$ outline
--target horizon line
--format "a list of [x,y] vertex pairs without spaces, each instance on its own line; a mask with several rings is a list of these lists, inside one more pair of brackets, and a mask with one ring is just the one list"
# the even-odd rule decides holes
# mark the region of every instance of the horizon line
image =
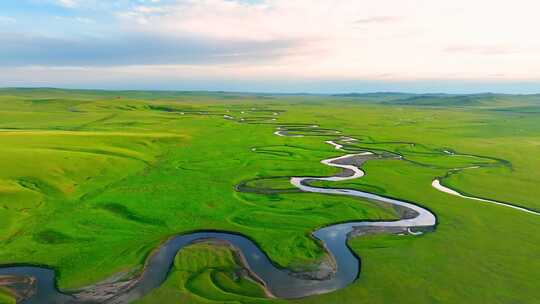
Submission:
[[440,92],[428,92],[394,91],[346,91],[330,93],[302,92],[303,91],[293,92],[263,91],[249,91],[227,90],[181,89],[119,89],[97,88],[75,88],[48,86],[8,86],[6,87],[0,87],[0,90],[53,90],[76,91],[91,91],[114,92],[153,92],[198,93],[238,94],[256,94],[279,95],[332,96],[347,97],[343,95],[352,95],[348,97],[355,97],[353,95],[393,94],[414,95],[440,95],[457,96],[486,95],[500,95],[531,96],[540,95],[540,91],[535,93],[499,93],[491,91],[481,91],[470,93],[451,93],[442,91]]

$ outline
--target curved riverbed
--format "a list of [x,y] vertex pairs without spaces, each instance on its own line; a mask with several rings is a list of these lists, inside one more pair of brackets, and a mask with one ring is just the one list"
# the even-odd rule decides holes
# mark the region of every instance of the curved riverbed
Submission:
[[[375,203],[396,208],[402,215],[400,220],[371,222],[366,221],[342,223],[325,227],[313,232],[313,236],[321,241],[328,252],[331,262],[323,262],[312,274],[293,273],[289,270],[276,267],[254,242],[245,236],[226,232],[204,231],[177,236],[165,242],[148,258],[143,271],[139,277],[122,285],[104,297],[98,298],[84,293],[64,294],[58,291],[55,285],[55,272],[49,269],[38,267],[10,267],[0,269],[0,275],[35,277],[37,281],[34,295],[26,299],[23,303],[57,304],[68,303],[127,303],[140,298],[161,285],[166,279],[178,251],[197,240],[216,239],[224,241],[233,246],[242,258],[245,267],[249,269],[253,277],[264,285],[269,295],[281,298],[297,298],[330,292],[345,287],[356,279],[359,273],[359,260],[346,244],[349,235],[386,232],[419,234],[421,230],[436,226],[436,217],[430,211],[415,204],[362,191],[347,189],[334,189],[310,186],[310,182],[317,181],[338,182],[362,177],[365,173],[358,167],[364,162],[375,158],[371,152],[355,153],[321,161],[323,164],[342,169],[339,174],[329,177],[291,177],[291,184],[305,192],[350,196],[369,200]],[[310,128],[290,130],[283,126],[276,135],[296,137],[305,135],[289,131],[315,130],[319,126],[312,126]],[[314,131],[315,135],[333,133],[332,129],[321,132]],[[339,145],[329,141],[328,143],[339,149]]]
[[510,208],[531,214],[540,215],[540,213],[532,210],[521,207],[506,203],[496,201],[487,199],[480,198],[472,196],[465,195],[457,191],[442,185],[439,179],[434,179],[432,183],[432,187],[442,192],[452,195],[468,199],[484,202],[501,206]]

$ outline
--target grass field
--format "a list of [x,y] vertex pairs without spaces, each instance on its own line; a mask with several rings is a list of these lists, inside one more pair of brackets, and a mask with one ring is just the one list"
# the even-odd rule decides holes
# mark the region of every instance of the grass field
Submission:
[[[284,96],[188,92],[136,92],[71,91],[48,89],[1,89],[0,98],[0,265],[25,264],[49,265],[57,271],[60,290],[75,290],[123,272],[132,273],[140,271],[146,257],[160,242],[176,234],[209,229],[239,232],[255,240],[277,265],[294,268],[317,262],[325,253],[309,233],[320,227],[343,221],[397,218],[395,212],[358,199],[294,192],[286,177],[330,175],[337,170],[318,163],[321,159],[345,154],[324,143],[333,136],[285,137],[274,136],[275,126],[258,122],[258,118],[279,111],[278,122],[316,124],[362,140],[346,145],[351,149],[399,153],[404,160],[375,160],[363,165],[367,175],[361,179],[325,186],[355,188],[419,203],[433,211],[439,220],[436,231],[419,237],[379,236],[352,239],[349,244],[362,259],[361,278],[344,290],[294,301],[309,303],[534,303],[540,298],[540,218],[511,209],[448,195],[430,187],[434,177],[445,177],[450,169],[477,166],[481,169],[464,170],[443,179],[443,183],[463,193],[540,210],[540,96],[481,95],[467,96],[384,94],[332,96]],[[229,247],[202,242],[179,252],[167,282],[138,302],[143,303],[266,303],[287,301],[265,298],[259,285],[236,274],[241,269]],[[234,187],[245,181],[247,187],[292,190],[287,193],[239,193]],[[10,297],[0,289],[0,303],[10,303]],[[245,119],[245,123],[224,119],[223,114]],[[450,156],[445,150],[453,151],[463,156]]]

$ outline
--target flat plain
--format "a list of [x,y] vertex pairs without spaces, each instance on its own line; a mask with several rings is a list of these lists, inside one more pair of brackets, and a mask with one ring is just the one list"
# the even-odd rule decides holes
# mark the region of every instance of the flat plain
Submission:
[[[437,228],[420,236],[388,234],[349,238],[348,246],[362,259],[359,278],[347,287],[325,294],[290,300],[268,298],[262,285],[238,272],[242,268],[231,247],[218,242],[195,243],[179,251],[165,283],[140,299],[136,303],[536,303],[540,297],[540,217],[506,207],[450,195],[431,187],[436,177],[445,185],[461,193],[540,211],[540,95],[468,95],[356,94],[331,96],[193,92],[94,91],[43,89],[1,89],[0,96],[0,265],[42,265],[55,270],[57,289],[68,293],[113,277],[131,278],[142,271],[146,260],[155,248],[171,237],[196,231],[228,231],[250,237],[278,267],[301,270],[311,268],[326,256],[325,250],[310,232],[338,222],[398,219],[396,210],[357,198],[298,192],[288,181],[291,176],[331,176],[340,170],[320,164],[320,160],[347,154],[324,142],[332,139],[350,150],[396,155],[402,157],[367,161],[362,167],[367,176],[344,182],[316,182],[318,186],[354,189],[414,202],[436,214]],[[277,127],[317,125],[323,132],[315,136],[276,136]],[[15,302],[8,288],[0,286],[0,303]],[[239,185],[264,191],[237,191]]]

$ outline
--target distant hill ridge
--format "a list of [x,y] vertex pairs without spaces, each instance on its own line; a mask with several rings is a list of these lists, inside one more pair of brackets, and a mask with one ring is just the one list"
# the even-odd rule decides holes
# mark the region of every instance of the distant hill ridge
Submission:
[[331,95],[335,97],[355,99],[363,101],[377,102],[381,104],[396,105],[435,106],[464,106],[487,105],[492,105],[496,103],[502,103],[506,100],[518,100],[527,103],[531,103],[540,105],[540,94],[522,95],[486,93],[474,94],[449,94],[441,93],[419,94],[410,93],[388,92],[379,92],[375,93],[357,93],[337,94]]
[[290,93],[270,93],[211,91],[133,90],[103,90],[81,89],[64,89],[43,87],[41,88],[0,88],[0,95],[7,95],[30,98],[38,98],[83,99],[98,96],[104,98],[136,98],[159,99],[173,99],[190,96],[195,97],[211,96],[215,98],[226,99],[246,99],[253,98],[257,99],[287,96],[298,98],[336,98],[354,101],[390,105],[413,106],[487,106],[504,105],[508,101],[518,101],[520,106],[531,106],[536,107],[540,106],[540,94],[523,95],[515,94],[502,94],[488,93],[466,94],[426,93],[382,92],[330,94]]

